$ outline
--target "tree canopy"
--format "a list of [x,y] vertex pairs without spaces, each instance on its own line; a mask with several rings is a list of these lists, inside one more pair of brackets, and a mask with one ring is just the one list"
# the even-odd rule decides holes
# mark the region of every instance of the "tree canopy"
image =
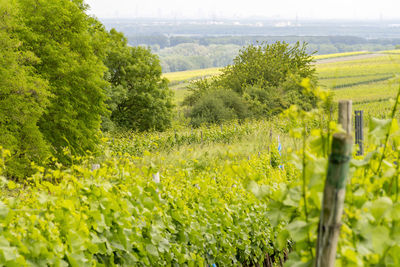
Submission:
[[15,34],[15,29],[22,29],[15,19],[15,9],[10,0],[0,1],[0,46],[0,146],[8,148],[11,152],[12,156],[7,162],[8,167],[13,170],[11,174],[17,176],[21,176],[26,173],[30,173],[30,162],[34,161],[38,162],[44,160],[49,154],[49,149],[37,124],[39,119],[43,114],[49,103],[50,93],[47,91],[48,87],[48,82],[36,74],[32,65],[36,64],[40,61],[33,53],[21,51],[21,43]]
[[109,32],[112,44],[107,57],[105,63],[108,68],[108,79],[111,85],[111,94],[110,105],[112,113],[111,120],[121,127],[131,129],[142,131],[147,130],[164,130],[170,126],[172,117],[172,93],[168,87],[168,81],[161,77],[162,72],[159,60],[156,56],[151,53],[149,49],[142,47],[128,47],[126,38],[122,34],[113,30]]
[[158,58],[147,49],[129,47],[124,36],[114,30],[107,32],[99,21],[85,13],[88,7],[83,0],[2,0],[0,4],[0,84],[0,145],[10,150],[13,155],[7,164],[7,176],[21,178],[30,173],[31,161],[44,165],[52,155],[58,162],[69,164],[73,156],[96,152],[101,134],[99,126],[110,118],[120,126],[134,130],[165,129],[170,125],[172,108],[171,93],[167,85],[167,80],[161,78],[161,69]]
[[[294,103],[307,110],[316,105],[316,100],[315,96],[304,93],[300,83],[305,78],[309,78],[312,84],[316,84],[315,69],[312,63],[312,56],[306,52],[306,44],[297,43],[293,46],[283,42],[277,42],[272,44],[267,44],[263,43],[256,45],[250,45],[241,50],[235,59],[233,64],[223,68],[221,75],[209,81],[196,82],[192,85],[194,93],[186,98],[185,104],[190,107],[188,114],[191,119],[192,123],[196,124],[200,121],[207,122],[211,122],[215,121],[206,118],[219,118],[215,115],[211,116],[210,104],[205,105],[205,97],[211,100],[208,96],[216,91],[227,90],[231,92],[231,96],[235,98],[238,94],[241,98],[241,101],[236,101],[235,108],[226,105],[227,101],[223,101],[219,104],[221,107],[213,110],[225,110],[221,108],[223,105],[230,110],[232,114],[243,114],[242,110],[250,109],[246,117],[267,117],[275,115],[279,113]],[[200,112],[200,103],[204,112]],[[213,102],[218,101],[214,97]],[[236,118],[239,116],[230,115]],[[218,116],[221,118],[226,116]]]

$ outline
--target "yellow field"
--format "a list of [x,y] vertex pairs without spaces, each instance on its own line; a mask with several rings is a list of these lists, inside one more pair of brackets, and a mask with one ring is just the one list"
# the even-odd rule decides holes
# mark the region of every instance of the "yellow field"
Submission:
[[171,83],[184,81],[207,77],[220,74],[220,68],[207,68],[209,69],[189,70],[188,71],[172,72],[163,74],[163,77],[167,78]]
[[315,55],[314,58],[316,60],[326,59],[337,58],[344,57],[353,56],[369,54],[372,52],[366,51],[356,51],[358,52],[353,52],[337,53],[333,54],[319,55]]

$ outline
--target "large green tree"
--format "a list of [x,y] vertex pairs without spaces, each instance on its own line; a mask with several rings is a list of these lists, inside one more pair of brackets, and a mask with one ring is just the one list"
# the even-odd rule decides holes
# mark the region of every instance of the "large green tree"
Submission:
[[49,150],[37,125],[39,119],[45,110],[49,102],[47,89],[48,83],[35,74],[32,64],[38,63],[38,58],[29,52],[21,51],[21,43],[15,35],[17,28],[21,29],[22,26],[17,23],[16,18],[17,7],[14,2],[7,0],[0,0],[0,54],[0,145],[11,151],[11,157],[7,161],[7,175],[16,178],[25,176],[31,172],[30,165],[31,160],[37,163],[44,161],[49,155]]
[[[232,95],[237,96],[241,96],[245,103],[240,104],[241,108],[246,104],[250,111],[247,115],[257,117],[267,117],[278,114],[291,105],[295,104],[306,110],[310,109],[316,105],[317,100],[314,95],[305,93],[304,90],[300,84],[303,79],[308,78],[314,86],[316,82],[315,68],[312,62],[312,56],[306,52],[306,44],[297,43],[292,46],[284,42],[277,42],[272,44],[267,44],[263,43],[255,45],[250,45],[241,50],[235,59],[233,64],[222,69],[222,74],[211,81],[207,83],[206,90],[204,88],[204,83],[194,83],[195,90],[194,94],[188,97],[185,103],[189,104],[190,110],[189,115],[192,119],[192,122],[199,121],[198,114],[204,114],[198,111],[198,103],[196,99],[202,102],[202,107],[208,107],[211,105],[205,105],[205,99],[207,94],[217,90],[230,90]],[[211,114],[209,110],[205,110],[207,114]],[[225,104],[225,108],[231,108]],[[221,108],[213,110],[223,110]],[[197,110],[196,114],[192,110]]]
[[87,151],[95,150],[98,139],[98,134],[101,121],[101,115],[106,111],[104,89],[107,84],[103,77],[106,69],[97,54],[98,40],[94,38],[93,19],[85,14],[86,6],[82,0],[17,0],[21,11],[19,15],[22,24],[27,26],[19,32],[19,36],[22,41],[22,49],[26,51],[32,51],[40,60],[35,66],[37,73],[49,82],[49,90],[52,95],[51,101],[39,122],[39,128],[51,147],[54,155],[64,162],[68,160],[63,150],[65,148],[69,148],[73,154],[83,154]]
[[107,32],[102,24],[96,19],[86,14],[87,6],[83,0],[0,0],[0,104],[0,145],[12,151],[12,157],[7,163],[8,175],[22,178],[30,173],[31,160],[44,165],[49,156],[54,156],[63,163],[71,163],[71,155],[82,155],[96,151],[99,140],[101,120],[111,116],[121,126],[138,130],[158,129],[163,131],[171,122],[171,92],[167,86],[167,80],[161,77],[161,69],[158,58],[147,49],[129,47],[124,36],[114,30]]
[[108,72],[106,76],[111,85],[108,91],[109,99],[108,103],[112,113],[111,120],[121,127],[140,131],[151,130],[164,130],[170,126],[172,118],[172,93],[169,89],[167,80],[161,77],[162,72],[159,60],[157,56],[151,53],[149,49],[142,47],[128,47],[126,38],[120,33],[114,30],[110,30],[110,36],[111,42],[105,64],[108,68]]

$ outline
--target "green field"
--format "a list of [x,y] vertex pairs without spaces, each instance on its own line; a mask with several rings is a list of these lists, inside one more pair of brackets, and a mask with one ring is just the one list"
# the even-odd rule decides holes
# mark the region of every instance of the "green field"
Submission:
[[332,90],[336,101],[340,99],[352,99],[354,109],[364,110],[367,117],[372,115],[381,117],[387,115],[392,103],[388,100],[395,97],[399,86],[398,74],[400,70],[400,54],[393,53],[393,51],[379,53],[382,55],[369,58],[359,59],[348,61],[340,61],[332,63],[320,64],[317,65],[317,71],[321,87]]

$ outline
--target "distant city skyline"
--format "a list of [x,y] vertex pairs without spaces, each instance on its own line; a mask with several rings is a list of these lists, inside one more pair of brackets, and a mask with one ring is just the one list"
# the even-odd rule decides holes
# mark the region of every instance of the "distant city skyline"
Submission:
[[257,0],[236,1],[234,0],[204,0],[200,1],[188,0],[152,0],[146,1],[140,0],[85,0],[91,7],[88,13],[96,16],[99,18],[167,18],[186,19],[190,18],[197,19],[249,18],[282,19],[298,20],[305,19],[329,19],[364,20],[387,20],[400,19],[400,0],[382,0],[378,1],[366,0],[282,0],[279,1]]

